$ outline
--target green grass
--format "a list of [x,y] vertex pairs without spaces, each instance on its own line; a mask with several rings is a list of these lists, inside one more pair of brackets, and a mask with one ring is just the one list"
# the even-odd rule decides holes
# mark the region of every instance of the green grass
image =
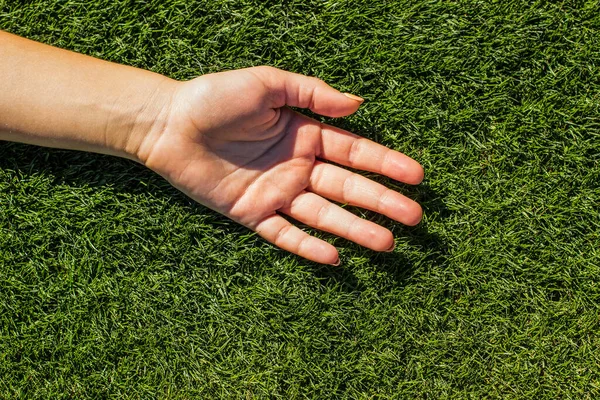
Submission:
[[315,265],[279,250],[221,216],[191,202],[156,175],[131,162],[112,157],[0,143],[0,398],[423,398],[599,398],[600,389],[600,7],[597,1],[294,1],[235,0],[196,2],[190,0],[146,1],[102,0],[22,1],[0,0],[0,28],[43,42],[184,79],[211,72],[264,64],[321,77],[336,87],[365,97],[367,101],[355,116],[330,122],[412,155],[426,167],[426,181],[418,187],[396,187],[422,204],[426,213],[422,225],[409,229],[371,213],[357,212],[392,229],[398,246],[392,254],[379,254],[315,231],[341,248],[342,267]]

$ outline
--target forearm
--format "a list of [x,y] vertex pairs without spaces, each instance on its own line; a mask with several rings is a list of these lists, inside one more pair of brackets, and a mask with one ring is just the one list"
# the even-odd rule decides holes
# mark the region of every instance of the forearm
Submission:
[[175,85],[173,80],[151,72],[108,62],[35,42],[0,31],[0,139],[53,147],[90,151],[121,156],[139,161],[150,146],[151,137],[158,135],[165,125],[169,114],[170,102]]

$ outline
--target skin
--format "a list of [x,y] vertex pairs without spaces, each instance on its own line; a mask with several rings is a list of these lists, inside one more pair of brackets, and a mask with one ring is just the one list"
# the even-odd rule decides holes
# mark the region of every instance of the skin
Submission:
[[354,215],[332,202],[355,205],[383,214],[406,225],[416,225],[422,218],[422,208],[410,199],[371,180],[328,162],[376,173],[410,184],[419,184],[423,178],[423,168],[409,157],[349,132],[327,125],[291,110],[288,106],[308,109],[331,118],[353,114],[363,102],[359,97],[341,93],[320,80],[268,67],[257,67],[206,75],[182,83],[151,72],[112,63],[44,45],[0,31],[0,139],[46,146],[96,152],[128,158],[144,164],[193,199],[255,231],[265,239],[281,248],[318,263],[339,265],[339,256],[335,247],[306,233],[286,220],[284,214],[315,228],[335,234],[377,251],[392,251],[394,243],[392,233],[383,227]]

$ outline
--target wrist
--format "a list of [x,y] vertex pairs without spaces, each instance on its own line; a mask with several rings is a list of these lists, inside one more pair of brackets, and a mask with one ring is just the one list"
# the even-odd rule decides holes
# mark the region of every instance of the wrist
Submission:
[[[110,133],[106,138],[105,144],[107,152],[145,164],[154,144],[163,134],[169,125],[173,103],[173,99],[179,82],[161,75],[153,74],[147,79],[142,79],[137,85],[131,86],[120,96],[118,101],[120,105],[111,109],[107,129]],[[146,75],[148,71],[143,71]]]

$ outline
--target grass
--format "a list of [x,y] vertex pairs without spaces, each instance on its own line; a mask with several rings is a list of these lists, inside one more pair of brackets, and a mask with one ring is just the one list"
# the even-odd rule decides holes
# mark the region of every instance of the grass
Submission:
[[228,0],[218,1],[0,0],[0,28],[43,42],[184,79],[216,71],[264,64],[321,77],[336,87],[367,99],[355,116],[330,122],[407,153],[425,165],[427,179],[418,188],[395,186],[422,204],[426,213],[422,225],[410,229],[370,213],[357,212],[394,230],[397,248],[392,254],[378,254],[314,231],[341,248],[342,267],[314,265],[270,246],[247,230],[188,200],[156,175],[131,162],[110,157],[4,143],[0,144],[0,398],[484,398],[598,398],[600,389],[600,7],[596,1],[291,1]]

